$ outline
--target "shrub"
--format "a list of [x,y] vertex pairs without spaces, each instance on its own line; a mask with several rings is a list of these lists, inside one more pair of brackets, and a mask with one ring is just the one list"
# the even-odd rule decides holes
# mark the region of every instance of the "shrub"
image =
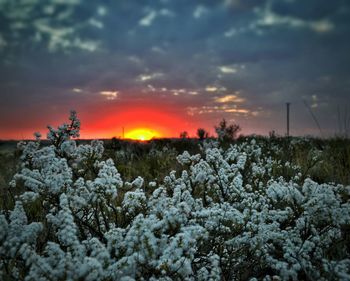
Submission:
[[219,142],[222,144],[230,143],[231,142],[236,138],[239,131],[241,131],[241,127],[237,124],[232,124],[228,125],[226,120],[224,119],[222,119],[219,124],[218,126],[215,126],[215,130],[217,134]]
[[189,138],[189,135],[187,131],[184,131],[180,133],[180,138],[185,139]]
[[204,129],[202,128],[198,128],[197,131],[197,135],[200,140],[203,140],[209,137],[209,133]]

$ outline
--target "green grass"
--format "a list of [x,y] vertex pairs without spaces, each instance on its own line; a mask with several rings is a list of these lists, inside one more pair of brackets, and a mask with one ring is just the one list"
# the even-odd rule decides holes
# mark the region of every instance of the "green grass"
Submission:
[[[303,176],[302,180],[307,176],[320,183],[327,183],[332,182],[337,184],[350,185],[350,140],[341,138],[320,139],[316,138],[256,137],[254,138],[262,149],[262,152],[284,163],[288,162],[294,165],[299,165]],[[138,176],[143,177],[146,183],[154,180],[160,181],[173,170],[180,172],[181,168],[176,160],[176,156],[186,150],[191,154],[200,153],[200,145],[202,145],[202,141],[195,139],[162,139],[146,142],[124,141],[115,139],[113,140],[105,140],[105,150],[104,157],[113,159],[123,179],[131,181]],[[2,141],[0,144],[0,209],[11,209],[16,195],[21,193],[20,187],[10,188],[9,183],[18,169],[19,157],[19,153],[16,149],[16,142],[6,142]],[[283,166],[274,171],[276,177],[281,176],[288,180],[293,174],[288,167]],[[232,143],[223,144],[226,146],[231,144],[251,141],[253,137],[241,137]],[[86,143],[86,140],[82,140],[78,143]]]

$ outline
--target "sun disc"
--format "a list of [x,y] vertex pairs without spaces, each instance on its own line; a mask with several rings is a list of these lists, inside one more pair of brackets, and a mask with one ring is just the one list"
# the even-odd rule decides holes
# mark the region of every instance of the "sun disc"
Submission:
[[138,128],[140,129],[136,129],[129,131],[125,134],[125,138],[130,139],[136,140],[145,141],[149,140],[153,138],[159,137],[159,133],[156,132],[152,130],[145,128]]

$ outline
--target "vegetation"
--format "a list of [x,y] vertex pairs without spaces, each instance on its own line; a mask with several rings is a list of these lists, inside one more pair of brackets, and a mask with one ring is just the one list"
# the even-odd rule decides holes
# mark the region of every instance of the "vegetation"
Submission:
[[218,142],[219,140],[220,144],[225,146],[231,142],[236,138],[239,131],[241,131],[241,129],[239,125],[234,123],[229,125],[225,119],[221,120],[223,121],[220,121],[219,125],[215,127],[215,131],[216,131],[218,138]]
[[197,133],[198,138],[201,140],[203,140],[209,137],[209,133],[204,129],[202,128],[198,128]]
[[145,142],[128,142],[116,139],[90,142],[75,140],[79,135],[80,123],[74,111],[68,123],[56,129],[49,127],[48,142],[41,141],[39,134],[36,141],[18,143],[18,149],[1,151],[0,280],[348,280],[350,276],[350,140],[342,138],[331,139],[291,138],[278,137],[274,134],[269,137],[236,137],[240,127],[229,125],[223,120],[217,128],[218,139],[164,139]]
[[189,138],[189,135],[187,131],[184,131],[180,133],[180,138],[187,139],[185,138]]

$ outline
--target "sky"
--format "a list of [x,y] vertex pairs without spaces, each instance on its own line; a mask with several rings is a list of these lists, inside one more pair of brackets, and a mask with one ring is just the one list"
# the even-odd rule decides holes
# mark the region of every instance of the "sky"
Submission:
[[155,0],[85,1],[81,0],[0,0],[0,139],[13,139],[30,138],[35,131],[46,132],[46,125],[57,125],[67,121],[70,109],[76,109],[82,123],[81,138],[99,138],[120,137],[124,128],[125,135],[141,129],[158,137],[177,137],[183,131],[187,131],[193,137],[200,126],[214,134],[214,126],[223,118],[242,127],[242,134],[269,134],[272,130],[281,135],[286,133],[286,102],[291,102],[290,125],[292,135],[334,135],[344,130],[344,121],[350,117],[350,1],[346,0]]

